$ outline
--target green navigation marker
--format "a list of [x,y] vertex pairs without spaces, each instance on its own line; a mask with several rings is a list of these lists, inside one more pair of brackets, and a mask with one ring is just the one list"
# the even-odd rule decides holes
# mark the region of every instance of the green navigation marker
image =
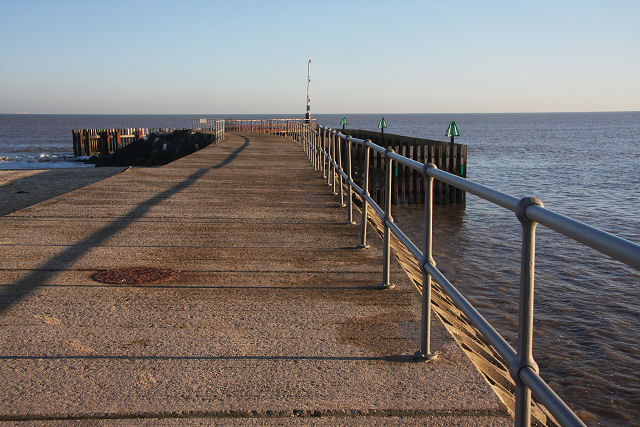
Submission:
[[344,116],[342,116],[340,123],[342,125],[343,135],[345,131],[345,126],[347,123],[347,118]]
[[451,121],[448,128],[445,136],[449,137],[460,136],[457,126],[455,122],[456,121]]
[[388,127],[387,126],[387,124],[384,118],[385,117],[381,117],[380,122],[379,120],[378,128],[381,129],[381,133],[384,133],[384,128]]
[[454,143],[454,137],[456,136],[460,136],[457,126],[455,122],[456,121],[451,121],[447,130],[445,136],[450,137],[451,137],[451,143]]

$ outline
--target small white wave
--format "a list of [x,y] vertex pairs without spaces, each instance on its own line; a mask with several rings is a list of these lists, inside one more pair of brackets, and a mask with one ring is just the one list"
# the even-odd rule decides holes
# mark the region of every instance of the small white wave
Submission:
[[7,152],[0,154],[0,169],[41,169],[62,168],[85,167],[90,167],[94,166],[85,164],[81,161],[87,159],[87,157],[77,157],[72,155],[57,153],[41,153],[34,155],[25,153],[18,155],[7,155]]

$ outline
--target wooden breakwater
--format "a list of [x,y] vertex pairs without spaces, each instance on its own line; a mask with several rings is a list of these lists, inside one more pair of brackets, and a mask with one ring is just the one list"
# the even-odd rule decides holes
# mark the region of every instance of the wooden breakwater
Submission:
[[[467,166],[467,145],[412,137],[361,130],[346,129],[344,134],[360,139],[369,139],[375,144],[392,149],[396,153],[422,163],[433,163],[440,169],[458,176],[466,178]],[[392,174],[392,204],[424,204],[425,183],[421,174],[405,166],[394,163]],[[372,198],[381,206],[384,200],[384,156],[372,150],[370,154],[370,164],[369,191]],[[464,191],[457,189],[435,179],[434,184],[434,203],[441,205],[465,205],[466,199]],[[364,147],[354,144],[352,148],[352,173],[355,181],[362,185],[362,176],[364,156]],[[343,164],[346,164],[347,149],[342,149]]]
[[172,132],[180,128],[129,128],[125,129],[72,129],[74,156],[90,156],[98,154],[111,154],[131,143],[141,140],[152,134],[164,134]]

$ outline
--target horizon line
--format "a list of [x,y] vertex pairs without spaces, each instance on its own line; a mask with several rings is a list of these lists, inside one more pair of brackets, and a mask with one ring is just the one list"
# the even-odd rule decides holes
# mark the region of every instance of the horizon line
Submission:
[[[377,115],[381,114],[388,115],[431,115],[456,114],[460,115],[479,114],[564,114],[587,113],[629,113],[640,112],[640,109],[636,110],[605,110],[571,111],[533,111],[503,112],[499,111],[493,112],[376,112],[372,113],[352,112],[333,112],[329,113],[323,112],[318,112],[314,114],[318,115]],[[27,112],[0,112],[1,115],[157,115],[218,115],[269,115],[296,116],[300,115],[303,119],[305,113],[234,113],[204,113],[200,112],[192,113],[128,113],[124,112],[112,113],[87,113],[67,112],[63,113],[57,112],[48,112],[44,113],[40,112],[35,113]],[[314,113],[312,111],[312,118]]]

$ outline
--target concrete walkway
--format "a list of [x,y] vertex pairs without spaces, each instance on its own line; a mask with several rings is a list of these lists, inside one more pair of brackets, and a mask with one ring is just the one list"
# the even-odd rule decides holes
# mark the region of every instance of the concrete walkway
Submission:
[[[0,421],[23,420],[42,425],[77,420],[89,424],[160,424],[167,425],[224,423],[233,424],[383,424],[478,425],[510,423],[497,398],[437,320],[434,324],[433,348],[440,354],[437,362],[416,364],[409,356],[419,347],[420,299],[396,263],[392,266],[393,291],[376,290],[381,277],[381,244],[371,231],[371,249],[358,251],[359,225],[346,225],[346,212],[296,144],[279,137],[248,134],[229,134],[223,145],[211,146],[164,167],[130,170],[83,188],[0,218]],[[174,280],[136,286],[106,285],[91,280],[97,270],[148,265],[176,270]]]

